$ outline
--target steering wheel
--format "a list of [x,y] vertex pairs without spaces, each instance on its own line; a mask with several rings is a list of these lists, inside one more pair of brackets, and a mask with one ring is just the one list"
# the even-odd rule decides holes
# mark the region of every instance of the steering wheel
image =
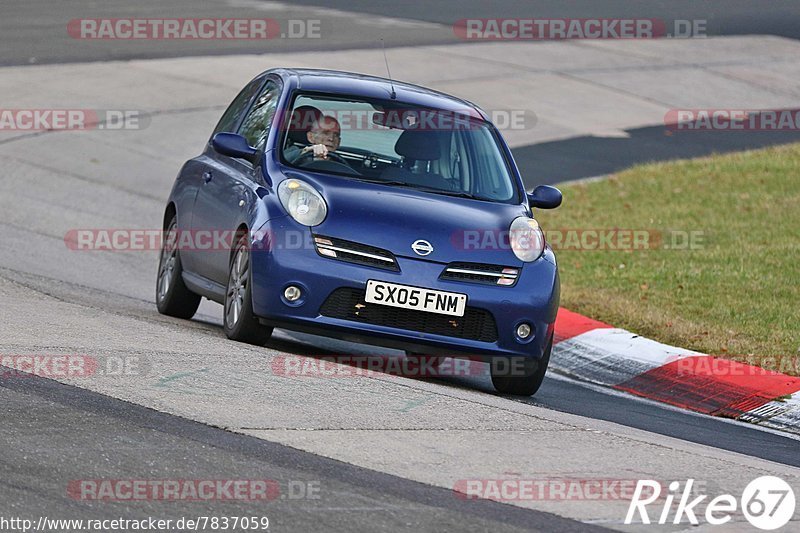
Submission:
[[323,161],[335,162],[341,164],[348,165],[346,161],[339,155],[334,152],[329,151],[327,155],[327,159],[319,159],[315,158],[313,152],[309,151],[302,155],[295,161],[295,165],[299,166],[303,166],[307,167],[311,162]]
[[328,153],[328,159],[315,159],[312,153],[307,153],[300,157],[294,164],[306,169],[336,172],[354,175],[361,175],[356,171],[341,157],[333,153]]

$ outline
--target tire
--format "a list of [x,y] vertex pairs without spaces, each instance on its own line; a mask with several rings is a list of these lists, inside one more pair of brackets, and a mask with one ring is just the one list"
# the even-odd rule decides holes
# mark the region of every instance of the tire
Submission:
[[273,328],[262,326],[253,314],[252,305],[250,257],[246,235],[241,235],[237,240],[232,255],[224,303],[223,322],[223,328],[226,335],[230,340],[261,346],[265,344],[271,336]]
[[156,286],[156,302],[159,313],[179,318],[189,319],[195,315],[202,297],[190,291],[186,286],[182,278],[182,265],[176,239],[177,217],[173,216],[169,224],[160,255]]
[[536,393],[539,389],[545,376],[552,350],[553,338],[551,337],[546,348],[545,352],[539,361],[533,360],[525,360],[524,366],[523,375],[508,375],[509,366],[504,369],[498,369],[494,363],[490,365],[492,382],[496,390],[503,394],[526,396],[530,396]]

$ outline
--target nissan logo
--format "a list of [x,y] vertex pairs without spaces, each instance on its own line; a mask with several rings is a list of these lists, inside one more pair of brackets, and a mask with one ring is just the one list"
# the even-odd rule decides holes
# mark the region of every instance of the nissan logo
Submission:
[[426,256],[433,252],[433,247],[428,241],[422,240],[416,240],[411,246],[412,250],[417,254],[421,256]]

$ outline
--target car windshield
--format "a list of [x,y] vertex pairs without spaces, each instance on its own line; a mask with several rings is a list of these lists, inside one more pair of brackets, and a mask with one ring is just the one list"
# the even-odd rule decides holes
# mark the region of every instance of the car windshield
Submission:
[[507,160],[500,148],[493,128],[483,120],[469,114],[467,109],[462,113],[415,107],[393,101],[383,101],[302,94],[295,97],[282,146],[283,162],[295,167],[347,176],[354,179],[396,187],[417,189],[439,194],[507,203],[517,198]]

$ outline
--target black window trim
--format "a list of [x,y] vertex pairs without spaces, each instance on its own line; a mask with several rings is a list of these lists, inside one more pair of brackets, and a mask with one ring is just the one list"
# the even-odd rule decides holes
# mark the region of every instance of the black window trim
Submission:
[[[221,132],[235,133],[239,131],[242,122],[249,112],[255,99],[262,92],[268,76],[259,76],[249,81],[237,94],[236,97],[232,100],[215,126],[211,137],[209,143],[215,134]],[[233,123],[229,131],[223,130],[218,130],[222,119],[229,109],[247,87],[256,81],[260,82],[257,89],[249,99],[246,106]]]
[[[244,120],[251,112],[255,103],[263,93],[267,84],[272,81],[276,84],[278,91],[278,101],[276,107],[276,116],[278,111],[277,110],[280,106],[281,95],[283,94],[284,87],[281,78],[274,74],[268,74],[264,79],[258,91],[250,101],[245,112],[243,112],[237,121],[235,133],[241,135],[240,131],[243,125]],[[269,138],[272,134],[275,117],[273,115],[273,122],[270,126],[270,131],[264,145],[264,153],[266,148],[269,143]]]
[[[481,118],[480,121],[487,126],[491,137],[495,142],[500,155],[504,162],[514,190],[514,196],[506,201],[480,199],[477,201],[488,201],[494,203],[500,203],[516,205],[522,205],[526,195],[524,188],[524,182],[515,165],[510,158],[510,148],[506,154],[507,145],[497,129],[490,121]],[[297,98],[304,96],[315,96],[334,100],[361,99],[358,101],[380,100],[379,98],[350,94],[332,93],[314,90],[307,90],[297,87],[290,94],[284,107],[288,116],[294,108]],[[285,146],[288,135],[288,128],[282,128],[281,136],[275,145],[281,164],[293,169],[304,170],[287,161],[284,156]],[[329,173],[338,178],[347,178],[347,174]],[[516,178],[522,182],[521,190]],[[428,108],[436,110],[438,108]]]

